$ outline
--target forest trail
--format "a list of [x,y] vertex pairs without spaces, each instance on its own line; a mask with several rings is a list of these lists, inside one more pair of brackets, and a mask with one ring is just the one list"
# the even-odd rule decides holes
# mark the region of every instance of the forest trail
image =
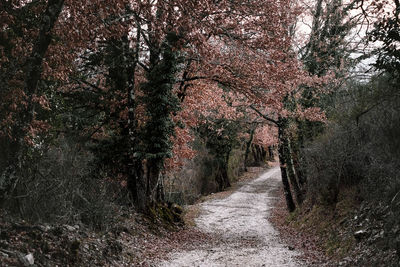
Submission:
[[188,251],[173,252],[169,255],[170,261],[161,262],[158,266],[226,266],[303,266],[296,257],[299,253],[290,249],[280,239],[278,233],[273,227],[268,219],[281,183],[280,171],[279,167],[275,167],[260,175],[257,179],[247,182],[227,198],[209,200],[200,204],[201,213],[195,220],[197,229],[220,238],[220,243],[202,247]]

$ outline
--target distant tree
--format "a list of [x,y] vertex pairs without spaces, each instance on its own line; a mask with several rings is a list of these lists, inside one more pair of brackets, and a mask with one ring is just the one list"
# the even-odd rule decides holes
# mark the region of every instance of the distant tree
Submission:
[[371,4],[376,8],[373,10],[375,14],[364,13],[367,17],[370,15],[374,17],[379,13],[379,17],[374,22],[373,29],[367,33],[370,42],[380,42],[377,46],[373,53],[376,57],[376,61],[374,65],[378,70],[382,70],[392,75],[399,83],[400,67],[400,49],[398,45],[400,41],[400,3],[398,0],[394,0],[388,8],[382,1],[376,1]]

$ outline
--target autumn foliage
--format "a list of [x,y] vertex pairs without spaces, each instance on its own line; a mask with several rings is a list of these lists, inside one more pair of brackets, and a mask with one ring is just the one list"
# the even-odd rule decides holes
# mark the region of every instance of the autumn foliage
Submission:
[[[318,86],[327,81],[325,77],[312,77],[305,71],[292,46],[291,28],[301,11],[297,2],[292,0],[234,1],[187,1],[181,0],[159,1],[130,1],[126,0],[98,1],[49,0],[45,1],[2,1],[0,20],[2,31],[0,37],[1,86],[0,127],[1,142],[7,163],[0,167],[4,177],[10,177],[23,171],[24,164],[29,164],[35,157],[26,157],[28,150],[42,155],[47,148],[56,145],[59,136],[73,137],[94,154],[94,163],[102,168],[96,175],[115,178],[128,187],[137,206],[144,211],[152,203],[162,200],[162,179],[168,171],[182,167],[185,161],[193,158],[197,154],[192,145],[198,129],[208,129],[224,139],[225,126],[234,123],[243,127],[237,138],[244,140],[254,131],[250,141],[266,149],[279,141],[276,127],[287,128],[277,121],[289,118],[299,120],[324,121],[324,113],[317,107],[305,107],[298,103],[306,86]],[[15,182],[8,180],[9,187]]]

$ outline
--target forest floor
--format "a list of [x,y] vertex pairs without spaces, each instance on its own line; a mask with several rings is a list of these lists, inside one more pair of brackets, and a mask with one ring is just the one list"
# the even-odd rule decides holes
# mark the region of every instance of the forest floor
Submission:
[[213,242],[205,242],[199,246],[183,249],[179,248],[175,249],[167,256],[168,260],[159,262],[157,266],[244,266],[299,266],[307,265],[300,258],[301,254],[283,242],[270,221],[271,211],[277,201],[281,186],[280,170],[277,166],[265,172],[256,179],[240,182],[231,190],[213,195],[203,202],[191,207],[189,214],[196,214],[193,219],[196,226],[194,228],[207,235],[213,236]]
[[[335,206],[318,204],[311,205],[307,200],[301,208],[291,214],[287,211],[283,191],[279,195],[279,199],[272,211],[271,222],[278,231],[285,242],[302,253],[302,258],[306,261],[308,266],[335,266],[346,267],[385,266],[396,267],[400,266],[400,248],[395,242],[400,245],[400,230],[398,218],[392,214],[390,207],[381,203],[369,203],[365,201],[360,203],[355,197],[357,195],[356,188],[348,188],[341,191],[338,202]],[[393,222],[394,217],[398,224]]]
[[306,246],[298,246],[283,238],[288,233],[281,229],[279,233],[272,224],[278,218],[287,218],[281,197],[281,183],[279,167],[275,166],[268,170],[254,167],[240,176],[238,181],[225,191],[203,197],[197,203],[186,208],[184,214],[185,226],[179,225],[171,226],[160,220],[143,216],[128,209],[118,216],[118,223],[100,231],[93,231],[82,225],[32,224],[19,220],[10,220],[5,216],[0,217],[0,266],[244,266],[305,266],[323,262],[319,260],[320,254],[312,254],[316,247],[309,238]]
[[4,211],[0,210],[0,266],[244,266],[323,266],[400,266],[399,258],[395,249],[387,246],[388,237],[398,235],[399,226],[388,228],[384,218],[390,218],[390,208],[384,206],[353,203],[354,194],[351,190],[342,197],[334,210],[325,207],[315,206],[312,210],[305,204],[302,208],[291,214],[287,212],[282,190],[279,167],[273,166],[269,170],[253,167],[239,177],[238,181],[225,191],[202,197],[196,204],[186,207],[184,214],[185,226],[179,223],[175,225],[165,222],[162,218],[146,217],[128,208],[122,210],[113,224],[104,229],[94,231],[81,224],[71,225],[38,223],[34,224],[8,216]]

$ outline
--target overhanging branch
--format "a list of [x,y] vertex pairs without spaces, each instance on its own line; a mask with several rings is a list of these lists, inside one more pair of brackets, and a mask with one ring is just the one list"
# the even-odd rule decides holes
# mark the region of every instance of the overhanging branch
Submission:
[[250,108],[255,111],[255,112],[266,120],[273,123],[277,126],[279,125],[278,121],[275,120],[271,118],[264,114],[255,107],[253,106],[255,105],[250,105]]

